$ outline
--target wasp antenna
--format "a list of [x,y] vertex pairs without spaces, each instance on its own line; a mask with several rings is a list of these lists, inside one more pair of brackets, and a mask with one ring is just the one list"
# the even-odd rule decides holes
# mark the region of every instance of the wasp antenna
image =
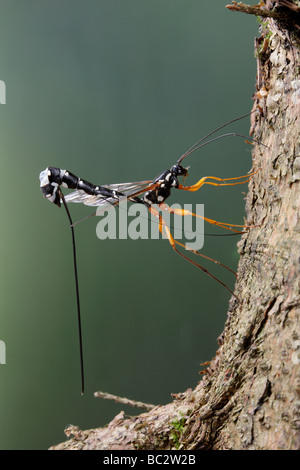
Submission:
[[[231,124],[244,118],[249,116],[255,112],[255,110],[236,118],[231,120],[222,125],[215,129],[205,136],[199,140],[194,144],[178,159],[177,163],[180,164],[182,160],[196,150],[197,150],[202,146],[198,145],[203,142],[208,138],[225,127]],[[250,137],[244,137],[248,139]]]
[[[186,157],[192,153],[209,144],[216,141],[226,137],[233,136],[244,138],[247,143],[256,143],[263,146],[267,148],[270,148],[261,142],[239,133],[232,132],[230,133],[223,134],[200,144],[195,147],[190,151],[189,151],[180,158],[177,163],[181,163],[182,160]],[[250,140],[251,142],[248,141]]]

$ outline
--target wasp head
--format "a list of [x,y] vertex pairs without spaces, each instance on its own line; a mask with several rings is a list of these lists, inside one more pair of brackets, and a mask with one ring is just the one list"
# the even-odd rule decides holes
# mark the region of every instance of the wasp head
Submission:
[[172,174],[177,177],[178,176],[187,176],[188,174],[188,169],[181,166],[180,164],[176,163],[176,164],[172,166],[171,171]]

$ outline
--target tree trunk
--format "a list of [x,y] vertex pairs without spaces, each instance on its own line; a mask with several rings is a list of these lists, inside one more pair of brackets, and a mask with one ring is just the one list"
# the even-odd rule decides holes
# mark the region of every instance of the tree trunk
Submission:
[[[296,349],[300,347],[299,324],[299,259],[300,247],[299,201],[300,161],[299,148],[300,82],[297,78],[297,68],[300,63],[298,35],[299,31],[299,2],[286,0],[278,3],[267,0],[254,7],[270,13],[271,18],[266,14],[261,21],[262,35],[255,41],[258,67],[255,100],[251,131],[253,137],[264,145],[255,145],[253,152],[253,169],[258,171],[250,181],[246,204],[248,225],[259,225],[241,237],[239,244],[240,259],[235,293],[241,303],[232,298],[224,331],[219,341],[219,348],[196,389],[174,396],[174,401],[164,406],[158,406],[146,413],[125,420],[123,411],[105,428],[81,431],[73,427],[68,430],[74,437],[52,449],[152,449],[259,449],[299,449],[299,403],[300,384],[299,373],[300,356]],[[243,11],[243,5],[234,3],[231,9]]]

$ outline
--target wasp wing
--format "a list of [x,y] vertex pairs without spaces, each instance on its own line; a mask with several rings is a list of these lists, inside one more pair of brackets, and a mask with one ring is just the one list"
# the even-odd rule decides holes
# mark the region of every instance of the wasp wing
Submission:
[[142,193],[155,186],[150,179],[146,181],[124,183],[105,185],[101,185],[101,188],[109,189],[116,192],[116,194],[111,196],[101,195],[103,194],[94,195],[90,195],[82,190],[76,190],[65,196],[66,203],[82,203],[89,206],[99,207],[100,206],[105,210],[110,207],[118,204],[121,198],[128,198],[136,196]]
[[137,192],[141,193],[147,190],[150,185],[152,184],[152,180],[146,180],[144,181],[132,182],[126,183],[122,183],[103,185],[103,187],[114,190],[119,192],[128,194],[132,193],[132,194]]

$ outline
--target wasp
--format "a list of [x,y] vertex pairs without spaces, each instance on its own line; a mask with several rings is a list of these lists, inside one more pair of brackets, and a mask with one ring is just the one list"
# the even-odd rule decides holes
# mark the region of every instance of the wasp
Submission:
[[[54,167],[48,167],[40,173],[40,188],[45,198],[59,207],[64,206],[69,220],[72,234],[73,255],[76,289],[80,352],[81,376],[81,392],[84,393],[84,379],[81,319],[79,293],[74,226],[68,206],[69,203],[81,203],[88,206],[100,207],[105,210],[118,205],[124,198],[130,202],[144,205],[158,221],[160,233],[167,238],[173,250],[184,259],[218,282],[236,297],[232,291],[226,284],[211,273],[204,267],[178,249],[179,247],[187,249],[186,245],[173,238],[170,228],[162,216],[161,211],[166,211],[174,215],[200,217],[210,224],[238,234],[255,226],[240,225],[217,221],[197,214],[185,209],[172,208],[166,202],[173,189],[194,192],[199,190],[205,185],[211,185],[216,187],[225,186],[231,186],[248,183],[250,179],[259,169],[246,175],[228,178],[221,178],[213,176],[204,176],[192,185],[185,185],[180,182],[180,178],[187,178],[189,169],[182,165],[183,160],[192,153],[217,140],[231,136],[237,136],[246,139],[250,138],[239,133],[231,132],[208,139],[214,134],[226,126],[251,114],[249,113],[245,115],[227,122],[199,140],[183,154],[171,168],[162,172],[154,179],[142,181],[125,183],[102,185],[96,185],[85,180],[66,170]],[[195,254],[222,266],[236,275],[232,270],[220,262],[195,250],[189,250]],[[65,196],[62,191],[63,187],[74,191]],[[250,143],[256,142],[253,138]]]

